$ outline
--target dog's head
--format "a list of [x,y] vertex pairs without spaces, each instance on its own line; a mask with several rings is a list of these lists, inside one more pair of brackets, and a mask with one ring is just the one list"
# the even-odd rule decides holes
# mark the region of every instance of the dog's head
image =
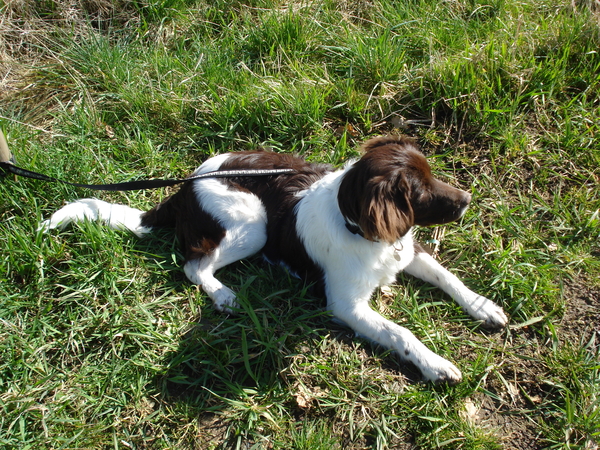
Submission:
[[353,164],[343,177],[338,194],[338,203],[341,211],[347,222],[358,227],[364,238],[375,241],[394,242],[407,233],[413,225],[425,226],[448,223],[458,219],[464,214],[471,199],[471,195],[434,178],[427,162],[414,141],[408,138],[391,136],[371,139],[364,144],[364,154],[360,160]]

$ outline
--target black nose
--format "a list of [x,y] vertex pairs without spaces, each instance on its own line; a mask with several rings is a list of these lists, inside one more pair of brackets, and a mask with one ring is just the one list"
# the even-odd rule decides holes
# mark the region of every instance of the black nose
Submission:
[[462,196],[461,203],[462,207],[466,207],[470,204],[472,197],[473,196],[469,193],[462,191],[461,190]]
[[459,191],[461,195],[458,201],[458,206],[459,204],[457,218],[459,218],[463,216],[468,208],[472,198],[471,194],[468,193],[463,191]]

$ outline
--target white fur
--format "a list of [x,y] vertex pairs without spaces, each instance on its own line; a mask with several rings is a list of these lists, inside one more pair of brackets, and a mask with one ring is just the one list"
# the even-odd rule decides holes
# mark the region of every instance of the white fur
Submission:
[[412,275],[430,283],[439,288],[448,294],[469,314],[476,319],[483,321],[489,326],[496,327],[504,326],[508,323],[508,319],[502,309],[492,301],[482,296],[475,293],[466,287],[458,278],[443,267],[428,254],[420,252],[406,268],[405,271]]
[[221,241],[215,251],[199,260],[192,260],[187,262],[184,267],[185,274],[192,282],[201,285],[203,289],[212,300],[214,305],[219,311],[230,312],[238,306],[234,292],[222,285],[214,276],[215,271],[231,263],[250,256],[260,251],[265,245],[267,238],[267,216],[265,208],[258,197],[249,193],[230,190],[216,179],[202,179],[194,181],[194,191],[198,201],[202,208],[216,219],[227,231],[225,236]]
[[216,156],[212,157],[207,160],[194,171],[193,175],[197,175],[200,174],[219,170],[221,166],[226,160],[230,158],[230,154],[224,153]]
[[[215,271],[229,264],[252,255],[260,251],[266,242],[267,236],[266,229],[267,217],[265,209],[258,197],[249,193],[230,190],[217,179],[202,179],[194,181],[194,192],[201,208],[215,218],[228,231],[219,245],[211,254],[199,259],[188,261],[184,266],[184,271],[188,279],[194,283],[200,285],[207,295],[211,298],[216,309],[220,311],[229,313],[239,306],[234,292],[214,277]],[[229,158],[229,154],[222,154],[209,159],[196,170],[193,174],[199,174],[218,170],[225,161]]]

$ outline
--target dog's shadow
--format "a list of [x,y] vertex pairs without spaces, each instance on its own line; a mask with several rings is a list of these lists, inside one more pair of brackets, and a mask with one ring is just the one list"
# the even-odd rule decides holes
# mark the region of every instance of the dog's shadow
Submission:
[[[363,370],[366,363],[391,374],[404,383],[418,383],[422,376],[413,365],[401,362],[398,357],[378,345],[357,337],[352,330],[333,321],[330,313],[325,308],[325,300],[312,295],[310,288],[291,276],[285,269],[270,265],[257,256],[228,266],[217,273],[218,278],[237,292],[240,306],[236,314],[227,315],[215,311],[210,301],[200,289],[194,289],[194,300],[202,305],[200,314],[181,332],[177,349],[167,354],[162,361],[164,372],[156,377],[157,389],[166,402],[182,402],[205,411],[218,411],[239,404],[251,391],[255,395],[272,395],[274,389],[294,390],[298,384],[318,383],[324,372],[336,370],[342,365],[348,370]],[[279,393],[284,397],[293,398],[293,394]],[[313,369],[322,372],[312,374]]]
[[196,312],[181,328],[175,350],[166,353],[160,364],[162,368],[154,380],[155,390],[164,402],[175,404],[184,404],[200,412],[215,412],[240,408],[239,402],[250,396],[279,395],[291,402],[287,407],[302,414],[302,407],[295,402],[297,386],[311,385],[318,391],[326,377],[346,377],[348,373],[377,372],[399,384],[415,384],[422,381],[421,373],[411,364],[401,361],[397,355],[363,338],[356,336],[353,330],[334,321],[326,308],[326,300],[312,294],[311,288],[281,267],[271,265],[259,256],[236,262],[220,270],[216,275],[219,280],[236,291],[241,306],[237,314],[223,314],[214,309],[210,300],[199,287],[192,286],[185,276],[181,266],[182,257],[172,234],[167,230],[158,230],[150,240],[141,239],[135,243],[136,250],[143,255],[149,265],[150,272],[164,280],[165,274],[170,280],[168,285],[181,293],[187,292]]

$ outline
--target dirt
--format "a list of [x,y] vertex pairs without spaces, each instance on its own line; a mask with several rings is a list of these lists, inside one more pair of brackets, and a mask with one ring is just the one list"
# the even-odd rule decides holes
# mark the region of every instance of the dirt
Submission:
[[590,283],[581,283],[573,282],[565,285],[563,293],[566,303],[566,311],[558,327],[563,331],[559,335],[559,339],[564,342],[576,342],[580,340],[589,341],[593,334],[600,335],[600,287],[594,286]]
[[[499,367],[496,368],[498,376],[491,377],[481,386],[492,395],[485,395],[481,390],[465,402],[465,418],[477,426],[496,435],[506,450],[532,450],[546,448],[549,443],[541,436],[539,415],[543,408],[544,403],[552,401],[554,389],[550,381],[553,377],[552,370],[543,362],[552,357],[552,337],[525,327],[521,329],[512,329],[507,338],[505,356]],[[564,313],[560,319],[554,322],[557,348],[565,346],[577,346],[589,343],[594,336],[600,337],[600,288],[595,286],[587,280],[581,279],[564,284],[563,291],[566,305]],[[598,448],[597,444],[589,441],[590,449]],[[595,346],[600,345],[596,337]],[[549,418],[545,417],[546,424]]]

